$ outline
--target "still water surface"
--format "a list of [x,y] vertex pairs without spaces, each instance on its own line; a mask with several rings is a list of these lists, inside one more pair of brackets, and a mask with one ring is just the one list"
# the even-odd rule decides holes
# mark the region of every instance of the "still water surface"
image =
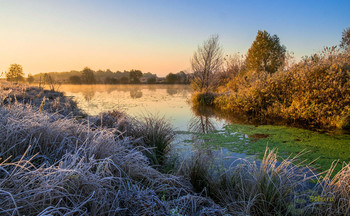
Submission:
[[[128,114],[135,117],[150,114],[154,114],[165,117],[174,126],[176,130],[183,131],[187,131],[194,121],[196,121],[198,117],[191,109],[191,105],[188,101],[190,98],[192,92],[189,85],[62,85],[59,90],[64,92],[68,96],[73,96],[77,102],[79,107],[89,114],[92,115],[97,115],[102,112],[109,111],[115,109],[124,111]],[[227,122],[223,119],[213,116],[206,119],[214,128],[219,129]]]

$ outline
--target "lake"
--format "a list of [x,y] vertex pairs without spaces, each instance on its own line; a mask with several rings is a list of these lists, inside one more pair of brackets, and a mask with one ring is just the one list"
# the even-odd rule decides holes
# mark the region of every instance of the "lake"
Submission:
[[[192,93],[190,85],[62,85],[59,90],[64,92],[68,96],[73,96],[77,102],[79,107],[91,115],[97,115],[102,112],[109,111],[115,109],[123,111],[132,116],[138,117],[151,114],[165,117],[173,126],[178,133],[174,146],[175,151],[183,153],[191,152],[199,148],[207,148],[217,153],[223,154],[227,157],[247,157],[247,155],[253,155],[261,158],[267,145],[270,148],[278,148],[279,155],[286,157],[290,155],[294,155],[303,150],[309,152],[300,157],[309,161],[317,159],[316,168],[320,170],[326,170],[333,160],[338,160],[348,162],[350,161],[350,134],[337,134],[325,132],[321,133],[304,129],[283,126],[271,125],[250,125],[245,117],[223,114],[210,108],[193,109],[189,101]],[[205,145],[197,146],[198,140],[204,141]]]

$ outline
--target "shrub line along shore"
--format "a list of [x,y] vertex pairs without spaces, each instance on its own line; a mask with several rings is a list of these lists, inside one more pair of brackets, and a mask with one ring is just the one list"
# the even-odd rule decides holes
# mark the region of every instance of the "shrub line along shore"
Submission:
[[265,72],[254,73],[243,70],[233,76],[228,80],[224,81],[214,89],[210,91],[198,91],[193,94],[192,99],[194,106],[201,106],[203,105],[212,106],[223,111],[231,113],[240,113],[248,116],[262,123],[271,120],[283,121],[290,125],[302,125],[309,128],[337,129],[350,129],[350,53],[325,50],[326,51],[303,60],[286,71],[278,71],[272,74]]

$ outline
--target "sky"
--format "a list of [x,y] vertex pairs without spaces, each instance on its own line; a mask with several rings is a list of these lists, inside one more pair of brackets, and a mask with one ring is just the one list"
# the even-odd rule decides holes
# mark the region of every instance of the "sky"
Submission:
[[190,71],[190,60],[195,50],[200,45],[212,35],[219,34],[220,42],[226,54],[246,53],[254,40],[258,30],[265,30],[278,36],[282,44],[286,46],[288,51],[294,52],[295,59],[321,51],[326,46],[339,45],[341,38],[341,34],[344,29],[350,26],[350,1],[331,0],[327,1],[319,0],[288,1],[248,0],[201,0],[94,0],[0,0],[0,73],[8,70],[10,64],[16,63],[23,66],[25,74],[31,73],[81,70],[86,66],[96,70],[100,69],[121,70],[139,69],[143,72],[152,72],[162,77],[171,72],[178,72],[182,70]]

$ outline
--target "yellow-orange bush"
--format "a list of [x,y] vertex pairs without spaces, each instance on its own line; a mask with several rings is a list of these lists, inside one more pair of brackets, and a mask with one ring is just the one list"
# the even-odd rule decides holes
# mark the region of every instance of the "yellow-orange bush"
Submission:
[[226,92],[226,94],[222,94],[215,99],[215,105],[221,109],[233,112],[243,112],[262,119],[269,118],[282,118],[292,122],[300,122],[310,125],[326,128],[338,127],[339,128],[345,128],[350,126],[350,54],[345,52],[339,52],[332,47],[319,54],[306,58],[286,71],[280,71],[271,75],[264,72],[257,73],[247,72],[233,78],[223,87],[219,88],[221,92]]

